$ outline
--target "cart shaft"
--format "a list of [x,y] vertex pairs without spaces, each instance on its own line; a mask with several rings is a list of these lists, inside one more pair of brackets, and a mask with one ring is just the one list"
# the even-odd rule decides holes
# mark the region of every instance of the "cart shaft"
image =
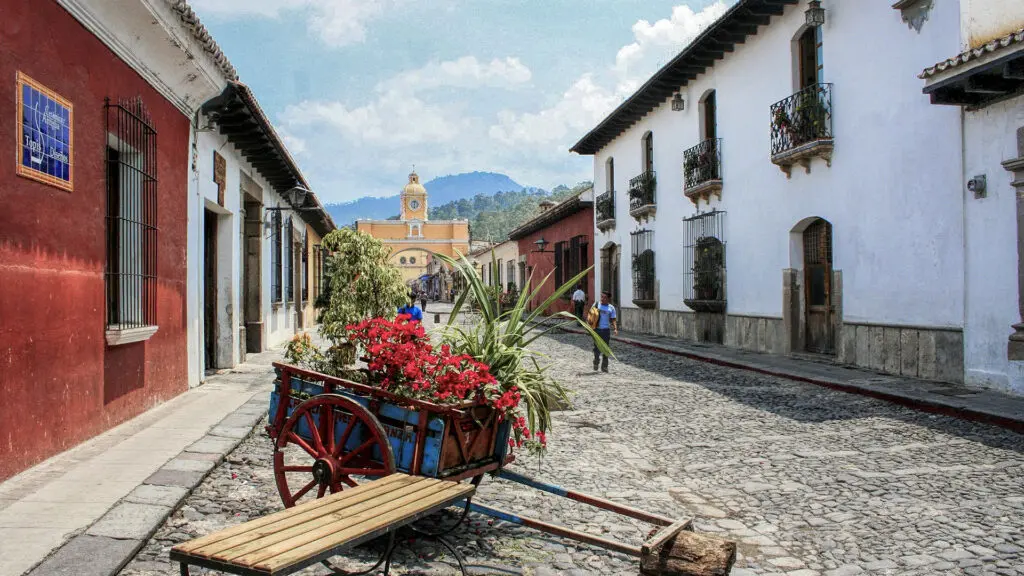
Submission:
[[543,491],[574,500],[602,509],[608,510],[613,512],[658,526],[670,526],[674,524],[675,520],[650,513],[601,498],[566,489],[556,485],[543,482],[502,468],[495,474],[499,477]]
[[469,510],[474,512],[519,525],[528,527],[551,534],[568,538],[637,557],[641,557],[641,551],[639,547],[610,540],[581,532],[562,526],[552,524],[535,519],[518,515],[498,509],[471,502]]

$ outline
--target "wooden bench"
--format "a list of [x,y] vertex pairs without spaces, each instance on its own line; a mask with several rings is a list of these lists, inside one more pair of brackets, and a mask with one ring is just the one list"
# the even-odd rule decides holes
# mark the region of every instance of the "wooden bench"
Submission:
[[198,538],[175,546],[170,553],[170,559],[180,563],[182,576],[189,576],[189,566],[198,566],[238,575],[278,575],[289,574],[325,560],[357,545],[390,533],[391,540],[381,562],[385,561],[385,575],[389,570],[395,530],[471,496],[476,486],[397,473],[378,480]]

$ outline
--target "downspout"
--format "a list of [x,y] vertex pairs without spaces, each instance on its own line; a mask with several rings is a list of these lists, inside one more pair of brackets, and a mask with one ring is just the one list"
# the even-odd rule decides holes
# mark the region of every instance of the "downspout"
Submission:
[[968,227],[968,196],[964,190],[964,184],[967,180],[966,155],[966,113],[963,106],[959,107],[960,117],[961,163],[961,179],[958,185],[962,199],[962,259],[962,295],[962,332],[963,380],[966,385],[968,371],[967,356],[968,308],[969,284],[968,280],[969,276],[968,269],[969,264]]

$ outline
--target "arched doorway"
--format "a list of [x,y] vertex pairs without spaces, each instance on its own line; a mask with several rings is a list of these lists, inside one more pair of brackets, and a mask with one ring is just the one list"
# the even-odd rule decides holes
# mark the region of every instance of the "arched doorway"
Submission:
[[816,217],[802,232],[805,335],[805,347],[807,351],[826,354],[833,354],[835,350],[834,309],[832,299],[832,225],[826,220]]

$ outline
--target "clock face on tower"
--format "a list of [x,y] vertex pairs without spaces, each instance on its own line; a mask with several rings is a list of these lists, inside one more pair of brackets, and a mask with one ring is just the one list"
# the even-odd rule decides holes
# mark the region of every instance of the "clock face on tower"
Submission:
[[420,208],[420,204],[419,200],[415,199],[411,199],[408,204],[410,209],[413,210],[417,210]]

